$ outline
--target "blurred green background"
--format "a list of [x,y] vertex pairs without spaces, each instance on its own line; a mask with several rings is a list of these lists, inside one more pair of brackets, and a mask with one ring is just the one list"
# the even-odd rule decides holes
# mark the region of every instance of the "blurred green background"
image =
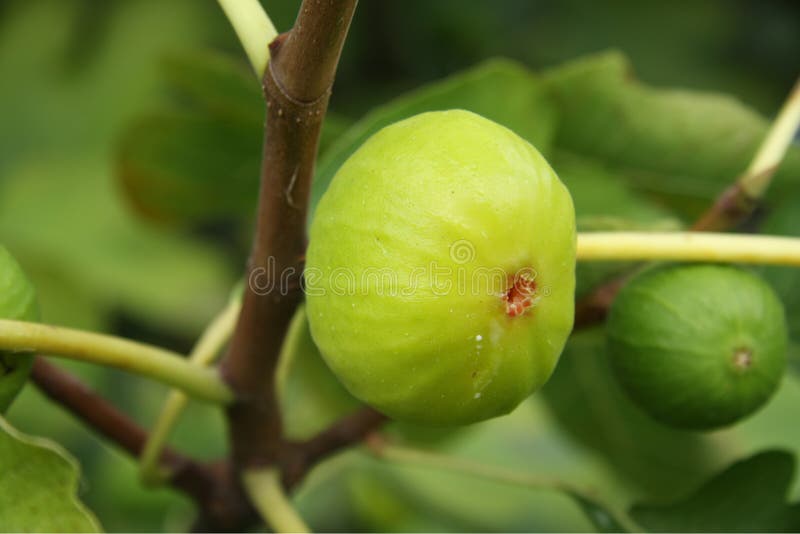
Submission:
[[[252,171],[259,159],[261,114],[257,83],[224,16],[213,0],[0,0],[0,240],[19,260],[38,286],[46,322],[112,332],[186,352],[206,321],[222,306],[244,263],[249,236],[247,221],[255,208]],[[637,2],[630,0],[600,2],[511,0],[488,2],[452,0],[361,1],[344,51],[323,138],[323,152],[370,109],[416,88],[498,56],[514,59],[536,72],[589,53],[616,49],[627,55],[639,81],[655,86],[718,91],[732,95],[769,118],[774,115],[798,74],[800,51],[800,4],[791,0]],[[408,439],[495,463],[547,473],[597,488],[621,504],[641,495],[671,497],[695,486],[703,476],[731,459],[771,444],[800,450],[800,431],[785,428],[800,402],[800,382],[793,376],[766,410],[740,427],[701,438],[669,431],[645,421],[604,378],[602,357],[578,368],[569,357],[553,382],[580,383],[581,388],[552,386],[510,416],[457,431],[426,433],[408,428],[397,430]],[[456,530],[586,530],[592,527],[568,499],[413,469],[386,467],[353,452],[323,466],[297,497],[312,526],[319,529]],[[167,490],[146,491],[139,486],[132,460],[98,441],[29,386],[9,414],[12,422],[29,433],[54,437],[79,458],[85,473],[81,495],[108,530],[147,531],[184,528],[191,517],[190,504]],[[153,175],[148,156],[159,153],[153,146],[163,140],[195,140],[196,151],[180,152],[174,168],[202,165],[221,175],[228,173],[237,198],[216,199],[211,188],[172,220],[132,193]],[[165,389],[120,373],[73,364],[69,366],[146,425],[153,421]],[[211,458],[225,452],[224,428],[218,413],[196,404],[186,413],[173,442],[198,457]],[[291,27],[299,1],[263,1],[279,31]],[[600,354],[603,344],[595,331],[579,335],[569,350]],[[201,154],[218,141],[231,149],[209,168]],[[212,217],[198,217],[192,207],[217,203]],[[614,412],[613,427],[601,415],[584,416],[593,409]],[[226,106],[224,114],[208,120],[200,114]],[[155,205],[175,192],[159,188]],[[314,404],[297,417],[314,420]]]

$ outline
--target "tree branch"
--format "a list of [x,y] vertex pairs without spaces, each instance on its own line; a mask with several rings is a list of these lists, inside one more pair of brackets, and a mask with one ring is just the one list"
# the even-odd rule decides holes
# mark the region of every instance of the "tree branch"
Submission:
[[223,375],[234,391],[237,399],[228,410],[229,431],[235,465],[239,473],[248,468],[279,463],[288,446],[282,436],[282,428],[274,384],[274,377],[281,346],[291,318],[302,297],[299,287],[306,237],[305,226],[311,182],[321,126],[325,114],[337,64],[357,0],[336,0],[320,1],[304,0],[294,27],[288,34],[281,35],[270,45],[271,57],[263,82],[267,109],[258,212],[255,236],[247,271],[247,280],[241,313],[228,351],[222,365]]
[[[97,433],[120,447],[135,458],[141,453],[147,440],[147,432],[127,416],[72,375],[47,361],[42,357],[36,357],[32,371],[32,380],[40,391],[69,411]],[[168,448],[161,453],[160,462],[169,468],[171,476],[168,482],[175,488],[192,497],[202,509],[209,503],[214,488],[219,486],[220,478],[213,470]]]
[[388,420],[386,416],[371,408],[366,407],[338,421],[312,438],[305,442],[298,444],[299,448],[303,450],[306,462],[312,465],[332,454],[350,445],[360,442]]
[[325,429],[306,441],[292,443],[286,448],[289,452],[283,460],[283,477],[284,485],[289,488],[293,487],[300,482],[307,472],[316,464],[335,453],[355,444],[361,443],[368,435],[377,430],[388,420],[386,416],[369,407],[365,407],[360,410],[335,422]]

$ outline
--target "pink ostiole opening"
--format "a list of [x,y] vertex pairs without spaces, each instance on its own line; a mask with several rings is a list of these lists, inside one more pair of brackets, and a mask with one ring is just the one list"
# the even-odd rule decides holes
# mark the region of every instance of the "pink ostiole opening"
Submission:
[[513,279],[509,288],[502,298],[505,302],[505,306],[506,314],[510,317],[516,317],[522,315],[535,304],[536,298],[536,285],[535,281],[531,276],[524,274],[518,274]]

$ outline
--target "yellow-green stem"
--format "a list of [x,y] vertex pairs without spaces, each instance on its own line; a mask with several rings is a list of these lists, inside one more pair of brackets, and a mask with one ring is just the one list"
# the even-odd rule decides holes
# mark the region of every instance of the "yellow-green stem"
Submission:
[[796,83],[752,161],[744,175],[739,179],[739,183],[743,190],[752,198],[760,198],[770,182],[771,178],[784,156],[800,124],[800,78]]
[[268,15],[264,10],[258,0],[217,0],[235,31],[241,43],[256,74],[260,80],[264,73],[270,57],[269,48],[269,43],[276,37],[278,33]]
[[194,397],[211,402],[226,404],[233,400],[232,392],[215,370],[199,367],[189,362],[179,354],[157,347],[107,335],[35,323],[6,320],[0,320],[0,349],[14,353],[38,353],[57,356],[114,367],[149,377],[168,385],[179,388]]
[[[151,432],[143,450],[140,460],[140,477],[145,484],[154,485],[163,482],[169,474],[161,471],[158,464],[158,460],[165,444],[172,430],[188,403],[188,396],[180,390],[171,390],[160,414]],[[232,299],[230,303],[213,319],[198,340],[189,357],[189,362],[202,367],[208,366],[215,361],[223,345],[228,341],[235,325],[241,306],[241,299]]]
[[267,524],[271,527],[274,532],[281,533],[289,532],[296,533],[306,533],[310,530],[293,506],[283,489],[280,473],[276,468],[265,468],[265,469],[245,471],[243,475],[244,486],[253,504]]
[[668,233],[646,232],[588,232],[577,235],[577,261],[616,261],[651,260],[692,261],[800,266],[800,238],[795,238],[759,235],[694,232],[672,232]]

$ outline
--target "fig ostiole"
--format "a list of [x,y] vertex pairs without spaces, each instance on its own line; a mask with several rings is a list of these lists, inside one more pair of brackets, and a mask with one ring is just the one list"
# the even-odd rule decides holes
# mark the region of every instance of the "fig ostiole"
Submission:
[[788,337],[783,305],[770,286],[754,274],[737,267],[699,264],[651,268],[641,273],[622,289],[611,308],[607,324],[608,349],[613,370],[623,388],[635,403],[657,420],[674,427],[693,430],[710,430],[729,425],[751,414],[765,404],[778,387],[786,365]]
[[467,424],[508,413],[549,378],[573,325],[575,277],[575,214],[570,194],[538,150],[507,128],[467,111],[453,110],[421,114],[386,127],[371,137],[342,165],[320,202],[311,226],[306,266],[307,310],[312,336],[329,366],[353,395],[395,419],[433,425]]
[[[4,247],[0,244],[0,318],[4,319],[34,321],[38,319],[38,308],[35,289],[26,276],[17,262]],[[0,413],[4,413],[27,381],[33,362],[33,356],[26,354],[13,354],[6,351],[0,351]]]

